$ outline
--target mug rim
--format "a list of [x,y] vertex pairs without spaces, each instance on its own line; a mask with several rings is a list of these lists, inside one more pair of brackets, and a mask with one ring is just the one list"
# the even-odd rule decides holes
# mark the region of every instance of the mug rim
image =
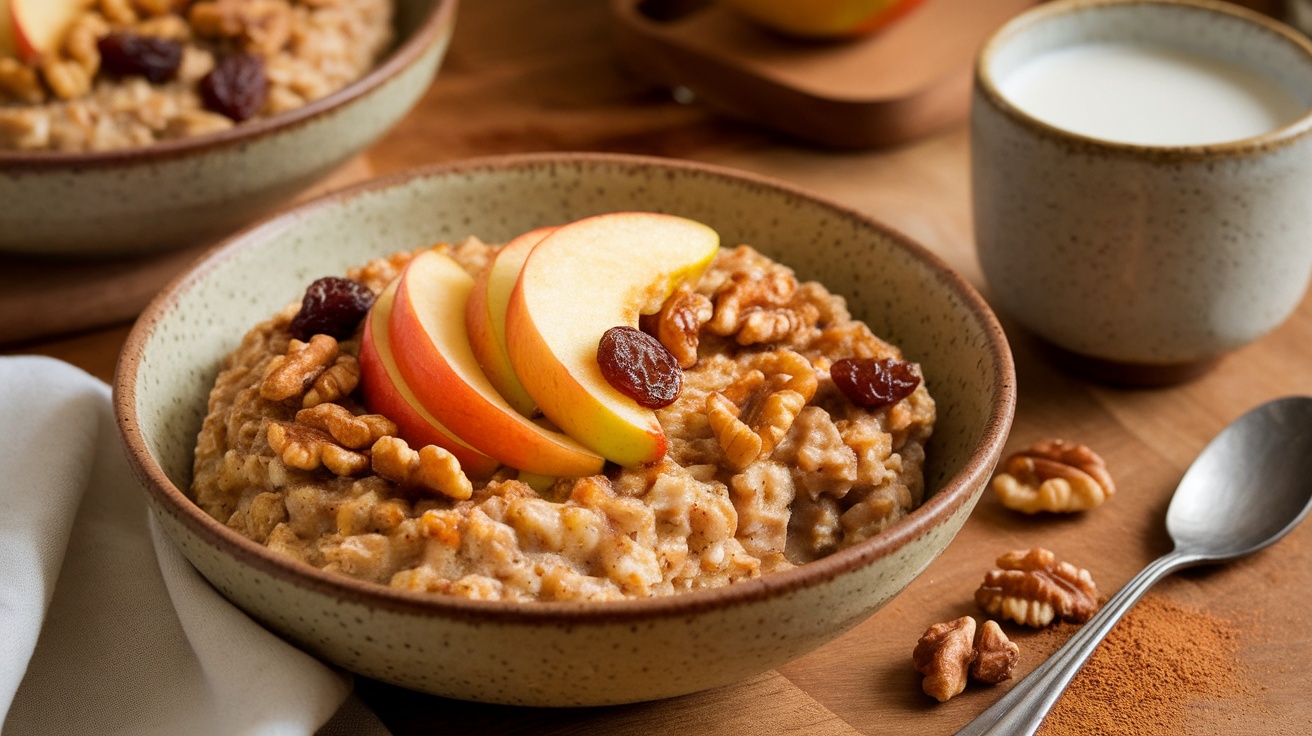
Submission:
[[1290,122],[1260,134],[1232,140],[1200,144],[1144,144],[1106,139],[1072,131],[1047,122],[1021,109],[1001,92],[993,75],[992,66],[994,57],[1021,32],[1047,20],[1080,12],[1096,12],[1101,8],[1136,5],[1174,6],[1186,12],[1211,12],[1251,23],[1261,27],[1300,51],[1312,66],[1312,41],[1284,23],[1242,6],[1210,0],[1057,0],[1036,6],[1015,16],[992,34],[977,53],[974,71],[974,86],[978,94],[994,108],[1011,119],[1046,137],[1098,150],[1147,157],[1158,156],[1171,159],[1204,159],[1262,153],[1291,144],[1312,131],[1312,105],[1308,105],[1302,115]]

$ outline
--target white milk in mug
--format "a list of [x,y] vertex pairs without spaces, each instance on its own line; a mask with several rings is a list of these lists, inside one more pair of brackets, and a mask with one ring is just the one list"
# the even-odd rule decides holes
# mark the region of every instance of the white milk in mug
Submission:
[[1055,127],[1090,137],[1130,144],[1173,146],[1215,144],[1257,136],[1292,123],[1306,112],[1305,105],[1277,82],[1229,61],[1161,46],[1133,43],[1102,42],[1082,44],[1048,51],[1030,59],[999,80],[999,91],[1020,110]]
[[976,66],[971,133],[973,215],[978,255],[991,300],[1083,373],[1118,383],[1161,384],[1196,376],[1224,355],[1278,326],[1304,298],[1312,266],[1312,41],[1291,29],[1237,6],[1205,0],[1059,0],[1038,5],[1005,25],[983,47]]

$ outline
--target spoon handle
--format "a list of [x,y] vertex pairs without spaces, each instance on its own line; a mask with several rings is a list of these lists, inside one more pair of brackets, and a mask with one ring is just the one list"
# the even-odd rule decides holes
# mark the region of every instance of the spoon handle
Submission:
[[1031,736],[1077,672],[1118,620],[1161,578],[1179,569],[1202,561],[1197,556],[1171,552],[1151,563],[1129,581],[1077,632],[1045,662],[1017,684],[1001,699],[958,732],[956,736]]

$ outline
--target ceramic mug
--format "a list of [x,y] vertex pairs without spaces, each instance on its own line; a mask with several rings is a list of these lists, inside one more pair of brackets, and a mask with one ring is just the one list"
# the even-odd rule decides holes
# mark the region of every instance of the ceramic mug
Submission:
[[[1312,42],[1275,21],[1235,6],[1204,0],[1065,0],[1038,6],[1007,23],[983,47],[977,61],[971,114],[973,207],[978,254],[993,302],[1072,362],[1101,377],[1139,383],[1165,383],[1198,374],[1221,356],[1275,329],[1296,308],[1306,291],[1312,264]],[[1255,134],[1221,141],[1196,142],[1190,121],[1216,118],[1198,114],[1176,126],[1170,105],[1147,123],[1167,121],[1155,140],[1113,127],[1138,108],[1119,109],[1119,103],[1086,107],[1102,80],[1082,78],[1077,55],[1096,52],[1128,56],[1097,62],[1096,71],[1134,62],[1131,53],[1173,54],[1200,64],[1215,64],[1286,94],[1286,118]],[[1060,107],[1038,113],[1033,90],[1027,91],[1015,73],[1058,74],[1037,64],[1075,63],[1037,102]],[[1156,70],[1144,69],[1110,88],[1118,95],[1133,90],[1146,95],[1137,105],[1161,102],[1150,89],[1138,90]]]

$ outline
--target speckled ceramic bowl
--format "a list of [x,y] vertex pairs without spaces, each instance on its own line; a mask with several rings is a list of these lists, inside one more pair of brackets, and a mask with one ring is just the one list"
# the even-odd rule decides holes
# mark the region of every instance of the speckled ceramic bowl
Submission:
[[369,74],[340,91],[295,110],[270,118],[241,124],[217,134],[160,143],[146,147],[100,153],[0,153],[0,252],[40,255],[116,255],[181,247],[232,232],[268,212],[323,177],[379,138],[409,111],[432,82],[444,55],[455,21],[457,0],[396,0],[397,43],[393,51]]
[[[115,383],[115,406],[128,452],[162,527],[213,585],[257,619],[302,647],[347,669],[412,688],[463,699],[534,705],[606,704],[661,698],[717,686],[769,669],[814,649],[865,619],[909,584],[948,544],[971,512],[997,461],[1012,420],[1015,398],[1013,364],[1004,335],[987,306],[963,279],[922,248],[864,216],[776,182],[698,164],[611,155],[563,154],[477,160],[381,180],[309,203],[236,236],[171,285],[146,311],[128,339]],[[299,297],[309,281],[387,253],[472,234],[497,243],[534,228],[613,210],[666,210],[717,228],[725,244],[749,243],[848,298],[854,313],[920,363],[938,406],[938,424],[928,451],[927,503],[879,536],[817,562],[725,588],[656,599],[607,603],[518,603],[475,601],[404,592],[329,574],[279,557],[206,516],[187,497],[195,440],[221,359],[251,326]]]
[[[1067,0],[1042,4],[1009,22],[983,47],[977,63],[972,114],[974,224],[980,261],[995,303],[1062,353],[1077,368],[1118,382],[1163,383],[1195,376],[1224,354],[1261,337],[1284,321],[1304,297],[1312,268],[1312,42],[1289,27],[1233,4],[1203,0]],[[1094,110],[1059,127],[1030,114],[1005,94],[1010,75],[1052,52],[1064,52],[1086,44],[1120,44],[1227,63],[1226,73],[1208,72],[1213,89],[1242,70],[1279,85],[1302,114],[1255,136],[1204,144],[1136,144],[1122,140],[1179,140],[1186,130],[1150,139],[1093,137],[1099,118],[1128,119]],[[1202,82],[1176,83],[1176,89],[1209,89]],[[1127,100],[1145,91],[1128,90]]]

